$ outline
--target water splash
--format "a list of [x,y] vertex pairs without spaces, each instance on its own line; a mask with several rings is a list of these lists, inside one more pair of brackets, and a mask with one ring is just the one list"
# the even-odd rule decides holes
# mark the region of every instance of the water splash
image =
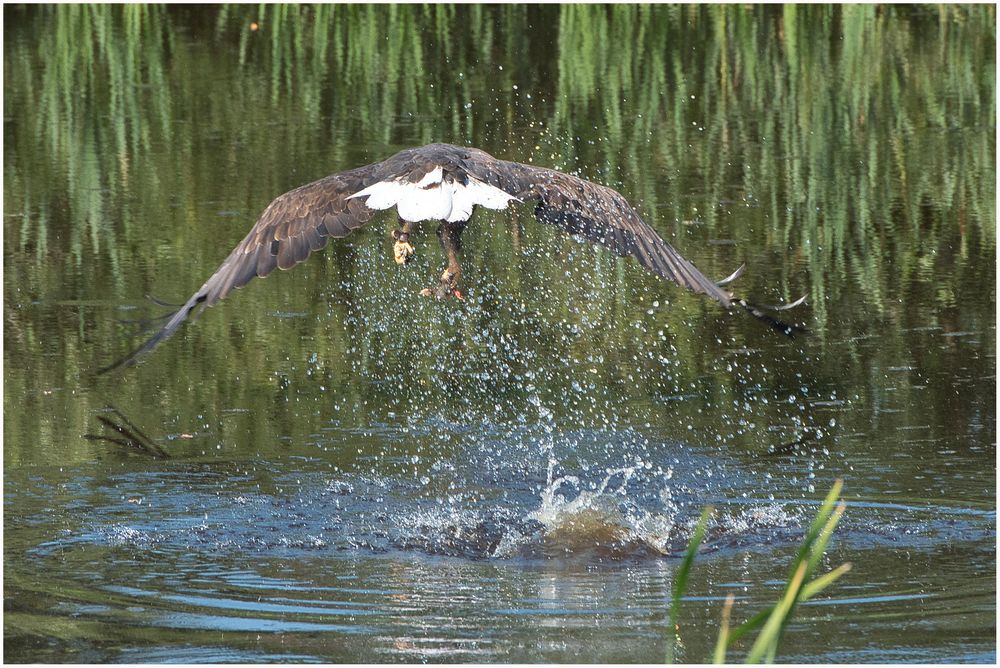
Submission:
[[644,467],[641,463],[606,471],[601,482],[589,490],[576,475],[555,476],[557,460],[550,456],[546,484],[541,493],[539,507],[526,513],[526,519],[540,525],[536,534],[519,541],[509,539],[500,544],[493,557],[528,556],[555,557],[573,555],[615,559],[649,556],[663,556],[671,553],[670,540],[674,527],[672,515],[640,509],[630,498],[629,484]]

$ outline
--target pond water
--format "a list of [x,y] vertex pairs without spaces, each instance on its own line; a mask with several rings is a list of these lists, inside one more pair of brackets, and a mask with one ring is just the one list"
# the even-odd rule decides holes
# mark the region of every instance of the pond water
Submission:
[[[984,662],[996,660],[996,453],[995,8],[979,7],[265,7],[4,7],[4,660],[16,662],[661,662],[666,654],[671,584],[694,522],[706,504],[718,509],[690,579],[680,622],[680,660],[710,659],[726,594],[735,593],[734,623],[774,603],[815,508],[838,477],[848,508],[824,559],[824,570],[849,561],[854,568],[827,592],[799,608],[778,653],[782,662]],[[768,304],[808,297],[789,317],[811,331],[791,339],[646,274],[639,266],[535,223],[530,209],[477,213],[465,236],[465,302],[419,298],[445,261],[429,224],[416,234],[417,261],[402,270],[392,262],[389,214],[290,271],[253,282],[188,324],[135,367],[100,377],[94,373],[139,342],[137,320],[163,312],[145,296],[181,302],[202,284],[275,196],[303,183],[434,140],[477,146],[499,157],[573,172],[621,190],[655,228],[708,275],[721,278],[747,263],[734,289]],[[85,435],[118,437],[101,418],[143,432],[166,457]]]

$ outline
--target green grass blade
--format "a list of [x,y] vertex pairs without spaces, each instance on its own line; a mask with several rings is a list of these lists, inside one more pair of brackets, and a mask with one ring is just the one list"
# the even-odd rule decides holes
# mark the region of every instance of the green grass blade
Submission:
[[807,567],[806,577],[808,578],[817,567],[821,558],[825,552],[826,546],[835,528],[845,511],[846,505],[841,502],[829,517],[826,523],[813,544]]
[[789,577],[797,570],[798,566],[809,554],[816,539],[826,524],[843,487],[842,479],[837,479],[820,507],[790,568]]
[[681,601],[686,589],[688,576],[696,553],[702,541],[707,528],[708,520],[714,511],[713,507],[709,506],[703,510],[689,542],[687,551],[675,577],[672,589],[672,600],[669,617],[670,639],[668,644],[666,662],[673,663],[674,657],[674,649],[677,637],[677,620],[679,616]]
[[[842,507],[838,512],[834,506],[843,487],[843,480],[837,479],[821,505],[793,562],[789,585],[800,568],[803,568],[802,583],[809,579],[819,562],[831,533],[843,513]],[[791,598],[788,608],[783,612],[782,620],[775,631],[776,635],[767,646],[765,662],[773,662],[776,651],[786,625],[800,599],[800,591]]]
[[[773,661],[780,639],[788,620],[799,602],[807,600],[829,586],[851,568],[850,564],[845,564],[810,582],[809,579],[818,567],[829,540],[845,511],[845,503],[834,506],[842,488],[842,481],[838,479],[821,505],[792,563],[788,582],[780,603],[765,609],[734,629],[726,630],[726,646],[730,647],[745,635],[763,627],[747,662]],[[716,648],[716,657],[720,653]]]
[[799,602],[808,600],[829,586],[852,568],[851,563],[844,563],[835,569],[819,577],[803,586],[799,595]]
[[753,645],[747,658],[747,663],[758,663],[766,657],[773,657],[781,631],[793,606],[802,584],[806,567],[804,563],[800,563],[788,584],[781,600],[768,618],[756,641]]
[[748,620],[731,631],[729,635],[728,643],[731,646],[746,634],[757,629],[762,626],[772,612],[775,607],[771,606],[756,614]]
[[713,664],[726,664],[726,652],[728,644],[730,617],[735,597],[731,592],[727,596],[723,607],[719,633],[713,655]]

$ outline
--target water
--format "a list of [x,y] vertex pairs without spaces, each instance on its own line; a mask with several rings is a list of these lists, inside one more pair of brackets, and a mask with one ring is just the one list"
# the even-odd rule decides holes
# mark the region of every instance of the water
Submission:
[[[993,8],[431,8],[183,9],[5,8],[5,12],[4,659],[48,662],[437,661],[450,662],[658,662],[664,658],[675,566],[704,504],[718,509],[690,580],[681,622],[682,660],[708,659],[726,594],[736,594],[735,622],[773,603],[816,506],[837,477],[844,479],[847,510],[823,566],[854,565],[837,586],[799,609],[778,655],[787,662],[994,662],[996,653],[995,204],[995,21]],[[444,264],[431,227],[416,234],[417,259],[403,271],[392,262],[388,215],[292,270],[250,284],[186,326],[139,366],[109,377],[92,373],[129,349],[137,328],[118,322],[160,313],[143,295],[183,300],[211,273],[274,195],[333,171],[383,158],[402,147],[440,140],[477,145],[497,156],[570,170],[622,189],[656,228],[710,276],[722,277],[747,262],[739,290],[769,304],[807,295],[807,306],[791,313],[811,333],[791,340],[645,275],[638,267],[535,223],[529,210],[478,213],[464,237],[466,303],[418,299]],[[161,457],[83,435],[116,436],[98,418],[131,422],[167,453]]]

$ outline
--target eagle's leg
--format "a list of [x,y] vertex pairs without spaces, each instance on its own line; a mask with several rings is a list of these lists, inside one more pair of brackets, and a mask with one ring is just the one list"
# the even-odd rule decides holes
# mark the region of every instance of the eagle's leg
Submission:
[[397,264],[405,265],[412,261],[415,252],[413,247],[408,241],[411,231],[413,223],[400,219],[400,227],[392,232],[392,237],[395,241],[394,246],[394,258]]
[[420,294],[424,296],[434,296],[438,298],[442,298],[452,295],[459,299],[464,299],[463,294],[456,288],[462,272],[458,257],[461,247],[461,235],[464,230],[467,221],[461,222],[443,222],[438,228],[437,232],[439,240],[447,255],[448,264],[441,276],[437,286],[422,290]]

